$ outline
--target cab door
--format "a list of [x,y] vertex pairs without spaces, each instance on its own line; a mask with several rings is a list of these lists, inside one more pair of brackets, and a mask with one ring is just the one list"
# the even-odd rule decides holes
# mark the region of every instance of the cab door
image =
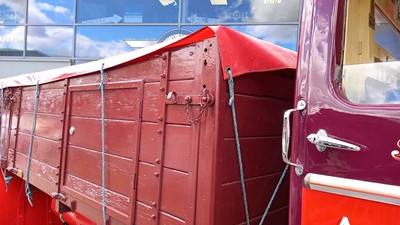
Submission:
[[398,50],[400,46],[399,24],[394,17],[393,11],[395,6],[393,1],[372,1],[342,0],[326,1],[306,0],[303,4],[300,38],[299,59],[296,85],[295,108],[285,113],[282,147],[283,145],[283,160],[292,166],[291,179],[289,225],[336,224],[391,224],[399,224],[400,203],[400,66]]

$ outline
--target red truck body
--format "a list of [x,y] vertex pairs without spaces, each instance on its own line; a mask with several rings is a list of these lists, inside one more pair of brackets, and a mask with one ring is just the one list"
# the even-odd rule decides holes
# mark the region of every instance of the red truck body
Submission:
[[[293,106],[296,53],[252,38],[223,27],[213,28],[207,27],[181,40],[162,44],[135,52],[91,63],[3,80],[4,102],[1,127],[3,167],[12,178],[6,193],[3,181],[0,187],[0,221],[10,221],[9,224],[60,224],[60,217],[69,224],[103,224],[102,206],[104,201],[107,223],[111,225],[128,224],[144,225],[149,224],[241,224],[246,221],[232,118],[229,98],[226,67],[230,67],[234,76],[235,100],[251,223],[258,223],[265,209],[284,168],[281,158],[281,123],[283,112]],[[288,224],[288,177],[283,183],[267,217],[267,224]],[[34,206],[30,206],[25,196],[25,182],[28,172]],[[104,74],[104,102],[99,88],[102,70]],[[36,118],[35,130],[31,120]],[[104,132],[102,122],[102,113],[104,113]],[[102,146],[106,154],[102,160]],[[105,173],[103,186],[102,173],[103,169]],[[104,186],[105,196],[101,193]]]

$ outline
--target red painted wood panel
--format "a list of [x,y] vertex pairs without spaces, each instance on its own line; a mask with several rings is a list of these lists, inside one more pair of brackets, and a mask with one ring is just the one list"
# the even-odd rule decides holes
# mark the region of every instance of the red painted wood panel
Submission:
[[158,125],[154,123],[150,123],[144,122],[141,126],[140,148],[139,155],[139,160],[143,162],[148,162],[146,163],[154,164],[157,157],[157,151],[161,148],[161,144],[158,140],[158,138],[156,138],[160,135],[157,133]]
[[[124,65],[116,67],[111,69],[105,70],[106,76],[106,82],[129,81],[133,79],[140,79],[146,82],[152,82],[160,80],[161,72],[161,65],[162,61],[160,57],[156,55],[156,57],[146,60],[140,61],[133,63],[128,66]],[[70,85],[79,85],[100,83],[100,66],[99,68],[99,72],[86,75],[70,79]]]
[[[105,117],[109,119],[119,119],[134,120],[139,117],[139,109],[140,105],[141,93],[136,90],[138,89],[130,88],[131,89],[125,88],[127,89],[105,90]],[[71,98],[71,106],[72,104],[70,115],[74,116],[87,117],[94,117],[101,118],[101,92],[98,90],[89,90],[87,91],[73,91]]]
[[[59,178],[58,175],[58,169],[50,166],[37,160],[31,158],[31,162],[30,173],[36,174],[36,175],[53,183],[58,183]],[[25,174],[27,163],[27,156],[19,153],[17,153],[16,158],[16,167],[22,170]]]
[[174,80],[191,79],[195,77],[196,75],[196,64],[198,64],[198,60],[199,54],[195,52],[200,50],[198,48],[194,43],[194,45],[183,48],[176,51],[171,52],[171,56],[170,71],[169,80]]
[[[156,83],[145,83],[144,87],[143,108],[143,121],[153,122],[157,122],[159,115],[157,107],[159,95],[159,89],[160,85],[157,81]],[[166,95],[170,92],[176,92],[180,96],[188,96],[186,95],[195,96],[199,96],[203,88],[201,85],[197,86],[195,80],[177,80],[168,82],[168,90]],[[187,119],[187,117],[184,109],[184,105],[167,105],[167,117],[166,119],[168,123],[186,124],[190,124]],[[199,107],[195,106],[190,108],[191,112],[198,113]]]
[[[228,184],[222,186],[220,201],[217,206],[216,217],[217,217],[216,224],[237,224],[245,221],[245,215],[242,190],[240,182],[236,182]],[[281,174],[276,174],[250,179],[246,181],[246,188],[250,217],[253,218],[263,214]],[[271,211],[288,205],[288,197],[289,175],[287,174],[276,197],[274,202],[271,207]]]
[[[65,90],[63,89],[46,89],[44,90],[40,90],[39,94],[38,107],[38,112],[46,113],[50,113],[61,114],[65,109],[65,94],[64,96]],[[23,96],[21,104],[21,111],[26,112],[34,112],[34,106],[36,99],[36,90],[23,90]]]
[[185,221],[178,218],[174,216],[164,212],[160,212],[160,224],[171,225],[181,225],[188,224]]
[[155,215],[153,211],[150,206],[148,206],[140,202],[136,202],[136,209],[135,220],[135,224],[140,225],[153,225],[154,223],[154,219],[152,219],[152,216]]
[[[95,201],[97,208],[100,210],[102,199],[102,190],[101,186],[96,185],[78,177],[74,176],[70,174],[66,174],[64,184],[66,188],[67,186],[69,192],[73,191],[75,196],[79,196],[79,198],[85,200],[83,201],[87,203]],[[127,218],[126,214],[128,213],[129,209],[130,202],[132,202],[132,200],[125,196],[117,193],[106,188],[106,203],[107,207],[110,211],[114,211],[112,215],[117,215],[118,219],[125,221]]]
[[[62,115],[40,114],[37,114],[36,127],[34,135],[54,140],[58,140],[62,138],[62,133],[63,123],[64,119]],[[19,131],[27,134],[31,134],[32,122],[32,113],[21,113],[20,116]]]
[[143,103],[143,113],[142,117],[143,121],[154,122],[156,122],[159,115],[158,114],[157,104],[158,104],[159,89],[160,83],[158,82],[154,82],[156,83],[146,83],[144,84]]
[[197,141],[198,139],[196,135],[193,131],[195,128],[187,126],[173,125],[167,124],[166,127],[165,139],[164,162],[164,166],[170,168],[178,170],[187,172],[192,171],[193,164],[195,164],[195,160],[197,160]]
[[[66,172],[80,178],[99,186],[101,185],[101,153],[80,148],[69,146],[67,151],[67,157]],[[107,154],[105,158],[105,175],[106,179],[105,186],[109,189],[128,197],[133,189],[134,176],[133,167],[134,163],[130,160],[117,157]]]
[[[259,138],[241,138],[240,142],[244,172],[246,178],[251,178],[278,172],[283,170],[285,166],[282,160],[281,149],[281,137],[261,137]],[[237,156],[237,152],[235,139],[232,138],[224,140],[224,148],[222,149],[221,162],[222,160],[221,182],[226,183],[240,180],[239,168]]]
[[[105,151],[110,154],[114,154],[123,157],[132,159],[137,151],[138,132],[137,122],[133,121],[105,120]],[[68,144],[74,146],[85,148],[100,152],[101,150],[101,129],[101,119],[75,117],[71,117],[69,127],[74,127],[75,131],[73,135],[69,135]]]
[[150,206],[154,203],[152,202],[157,202],[157,196],[158,188],[156,187],[157,181],[158,178],[154,176],[155,170],[155,169],[154,165],[149,164],[140,162],[138,167],[137,196],[137,200]]
[[[262,96],[266,96],[273,97],[279,99],[284,99],[292,101],[294,94],[294,88],[295,84],[294,77],[294,70],[291,75],[283,75],[276,72],[259,73],[247,74],[243,76],[236,77],[234,80],[235,84],[235,93],[245,95]],[[228,92],[228,86],[226,81],[226,92]]]
[[[289,101],[283,101],[274,99],[239,95],[235,95],[235,103],[237,118],[239,133],[240,137],[251,137],[274,136],[280,136],[282,132],[282,120],[284,111],[293,107],[293,103]],[[234,137],[232,116],[231,109],[227,104],[226,106],[225,125],[224,137]]]
[[191,198],[191,193],[195,191],[195,189],[191,189],[190,180],[190,175],[186,173],[166,168],[164,168],[163,171],[161,202],[161,210],[177,217],[183,220],[188,220],[189,217],[195,206],[195,202]]
[[[279,224],[280,225],[284,225],[288,224],[288,207],[286,206],[270,212],[265,218],[263,225],[275,225]],[[261,221],[261,216],[262,218],[261,214],[260,216],[250,220],[250,225],[259,225]],[[246,224],[248,223],[245,222],[237,224],[238,225],[248,225]]]
[[[32,158],[54,167],[54,168],[60,165],[61,149],[61,143],[57,141],[53,141],[51,140],[38,137],[34,137],[33,141]],[[30,140],[30,135],[19,132],[18,141],[16,147],[16,151],[22,154],[27,155],[29,150]]]
[[[58,169],[50,166],[34,159],[31,159],[30,176],[30,183],[44,192],[50,195],[52,192],[56,192],[58,189],[59,178],[58,173],[59,175]],[[25,177],[27,166],[27,156],[16,152],[15,158],[16,160],[15,167],[23,172],[23,176]]]

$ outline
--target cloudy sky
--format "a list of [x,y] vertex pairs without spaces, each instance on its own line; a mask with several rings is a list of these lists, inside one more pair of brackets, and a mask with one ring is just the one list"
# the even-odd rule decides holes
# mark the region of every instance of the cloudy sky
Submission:
[[[73,17],[74,5],[72,0],[29,0],[29,5],[28,24],[65,24],[65,26],[29,26],[27,30],[28,39],[27,44],[27,50],[37,50],[54,57],[69,57],[72,55],[73,37]],[[156,40],[164,33],[168,30],[174,28],[166,26],[148,27],[133,26],[105,27],[77,26],[76,34],[76,53],[77,57],[88,57],[93,58],[102,57],[106,57],[132,50],[122,40]],[[264,0],[228,0],[229,6],[229,10],[239,12],[245,10],[249,11],[252,22],[279,21],[297,21],[299,0],[281,0],[281,4],[277,5],[271,5],[265,4]],[[269,25],[271,26],[231,26],[233,28],[256,37],[291,49],[296,50],[297,36],[297,26]],[[25,30],[23,26],[0,26],[0,48],[8,48],[23,49],[24,41],[21,37],[24,37]],[[21,23],[25,20],[24,16],[26,0],[0,0],[0,16],[9,20],[14,20],[13,23]],[[187,26],[187,28],[194,31],[202,26]]]

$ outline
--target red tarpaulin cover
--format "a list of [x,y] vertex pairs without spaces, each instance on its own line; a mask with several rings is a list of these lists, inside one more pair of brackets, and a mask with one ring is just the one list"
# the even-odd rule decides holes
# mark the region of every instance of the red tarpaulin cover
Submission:
[[[178,39],[172,42],[165,42],[141,49],[116,56],[92,62],[66,67],[12,77],[0,80],[0,85],[4,87],[28,86],[35,85],[39,81],[40,84],[52,82],[71,77],[79,76],[101,70],[103,63],[105,70],[122,64],[137,61],[144,57],[149,56],[169,49],[183,46],[204,40],[215,36],[217,37],[222,67],[231,67],[233,76],[239,76],[247,73],[288,69],[295,69],[297,56],[295,52],[252,37],[223,26],[205,27],[184,38]],[[224,72],[224,79],[228,79],[228,75]]]

